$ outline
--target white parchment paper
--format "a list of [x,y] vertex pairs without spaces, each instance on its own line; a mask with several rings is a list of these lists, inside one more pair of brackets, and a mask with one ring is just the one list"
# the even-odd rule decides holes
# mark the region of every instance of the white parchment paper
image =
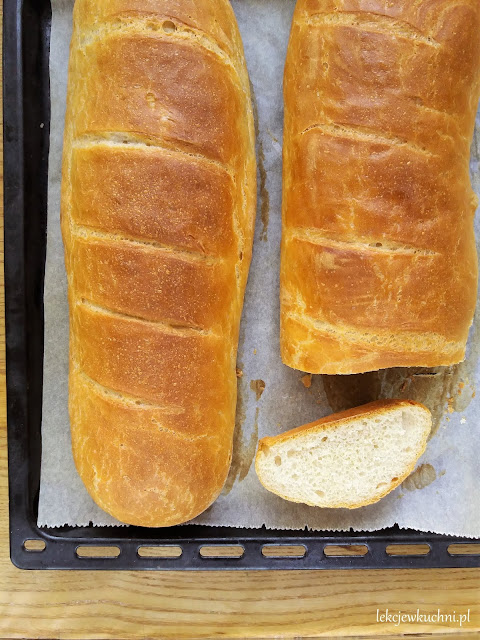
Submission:
[[[281,364],[279,348],[279,253],[281,229],[281,147],[283,118],[282,75],[295,0],[231,0],[242,32],[249,71],[258,109],[259,202],[254,251],[244,310],[238,364],[244,375],[240,379],[234,457],[231,472],[222,496],[195,521],[202,524],[291,529],[308,527],[320,530],[374,530],[394,525],[441,533],[480,537],[480,503],[477,498],[480,452],[479,430],[480,400],[473,397],[479,377],[477,332],[473,326],[467,361],[458,367],[431,371],[399,370],[357,376],[302,379],[303,374]],[[264,490],[257,479],[252,463],[258,439],[319,418],[334,410],[372,400],[378,397],[410,397],[424,402],[434,411],[437,428],[414,476],[377,504],[352,511],[321,509],[288,503]],[[43,526],[80,525],[110,525],[118,523],[93,503],[75,470],[71,450],[68,411],[68,314],[65,271],[59,221],[61,158],[68,58],[73,0],[53,0],[51,55],[51,139],[49,169],[48,237],[45,289],[45,344],[41,482],[38,523]],[[480,118],[477,118],[477,133],[472,150],[472,177],[476,191],[480,194]]]

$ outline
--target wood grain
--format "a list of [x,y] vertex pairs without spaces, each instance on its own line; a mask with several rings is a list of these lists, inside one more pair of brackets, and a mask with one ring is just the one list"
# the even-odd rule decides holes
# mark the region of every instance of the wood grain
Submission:
[[[218,572],[213,573],[133,572],[22,572],[13,567],[9,558],[5,397],[5,360],[4,356],[3,285],[1,289],[0,353],[0,638],[118,639],[163,638],[274,638],[344,637],[359,638],[385,636],[400,639],[405,634],[416,634],[420,637],[480,638],[480,570],[432,570],[292,572]],[[387,608],[391,611],[434,613],[439,608],[445,613],[463,613],[470,608],[470,622],[460,630],[457,624],[410,624],[376,623],[377,609],[383,612]],[[3,245],[0,265],[3,270]]]

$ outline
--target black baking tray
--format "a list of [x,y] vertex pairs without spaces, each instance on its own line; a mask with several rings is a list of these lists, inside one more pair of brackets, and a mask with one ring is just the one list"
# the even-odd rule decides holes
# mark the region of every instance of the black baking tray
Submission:
[[[4,0],[3,51],[4,111],[4,185],[7,399],[11,560],[22,569],[116,569],[120,570],[143,569],[193,570],[204,569],[311,569],[480,567],[480,556],[451,554],[448,549],[452,543],[471,543],[475,541],[396,528],[372,533],[339,533],[210,527],[191,525],[161,529],[147,529],[135,527],[78,527],[42,528],[37,526],[38,497],[40,480],[43,355],[43,287],[46,242],[47,174],[50,108],[48,60],[51,16],[49,0]],[[385,547],[392,545],[426,545],[427,555],[389,555]],[[116,547],[116,557],[79,557],[79,547]],[[328,556],[330,545],[345,547],[353,554],[357,546],[364,545],[365,555]],[[161,554],[176,549],[178,557],[141,557],[140,548],[153,547]],[[239,548],[241,557],[225,557],[225,546]],[[29,544],[39,544],[44,547],[42,551],[28,550]],[[97,555],[107,555],[107,550],[97,551]],[[205,547],[214,547],[207,556]]]

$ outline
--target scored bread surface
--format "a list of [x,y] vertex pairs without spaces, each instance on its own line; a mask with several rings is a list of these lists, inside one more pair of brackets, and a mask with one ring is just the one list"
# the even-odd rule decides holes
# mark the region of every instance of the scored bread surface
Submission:
[[476,0],[397,0],[297,0],[286,63],[284,87],[285,106],[282,257],[281,266],[281,350],[284,363],[302,371],[327,374],[349,374],[389,367],[448,365],[462,360],[477,298],[477,260],[473,224],[477,200],[470,183],[469,157],[480,90],[480,2]]
[[432,422],[431,415],[427,408],[413,401],[393,400],[382,400],[332,415],[317,421],[288,431],[277,436],[263,438],[259,443],[255,465],[258,478],[265,488],[287,500],[325,508],[357,508],[375,503],[394,489],[412,472],[419,457],[424,453]]
[[69,406],[74,458],[78,471],[94,500],[106,511],[125,523],[146,526],[169,526],[189,520],[207,508],[219,494],[230,467],[236,400],[236,355],[241,312],[251,256],[256,199],[256,177],[253,118],[248,77],[238,28],[229,0],[76,0],[70,58],[63,166],[61,222],[64,241],[70,311],[70,385]]

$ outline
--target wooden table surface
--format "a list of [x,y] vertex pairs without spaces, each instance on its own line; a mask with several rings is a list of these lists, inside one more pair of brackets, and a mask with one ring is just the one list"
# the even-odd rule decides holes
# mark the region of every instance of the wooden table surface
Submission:
[[[173,572],[26,572],[14,568],[9,559],[4,343],[3,276],[0,272],[1,284],[0,353],[0,638],[130,639],[143,638],[266,638],[355,637],[386,636],[397,638],[414,633],[417,637],[480,638],[480,570],[382,570],[360,571],[224,572],[181,573]],[[415,613],[419,608],[421,613],[465,613],[470,610],[470,621],[460,629],[458,624],[401,624],[377,622],[377,609],[383,612],[388,608],[391,613]],[[3,246],[1,246],[1,266],[3,271]]]

